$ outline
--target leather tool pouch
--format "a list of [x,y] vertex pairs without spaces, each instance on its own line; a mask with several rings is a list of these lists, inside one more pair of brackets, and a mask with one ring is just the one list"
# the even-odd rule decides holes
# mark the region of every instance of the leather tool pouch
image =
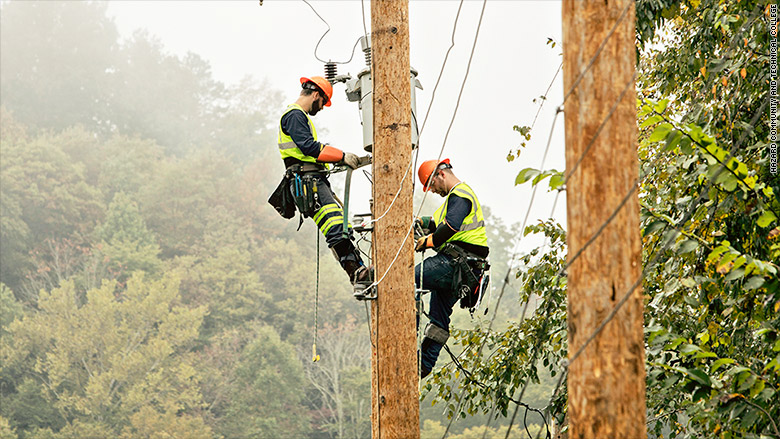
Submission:
[[296,206],[294,198],[290,190],[290,179],[286,173],[285,176],[269,198],[268,201],[283,218],[290,219],[294,217],[296,209]]

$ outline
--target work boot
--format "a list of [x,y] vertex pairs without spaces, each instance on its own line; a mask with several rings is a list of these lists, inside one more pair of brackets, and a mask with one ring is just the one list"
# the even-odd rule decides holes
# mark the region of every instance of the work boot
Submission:
[[374,279],[374,268],[362,266],[356,272],[352,281],[353,285],[353,297],[359,301],[376,299],[376,286],[372,286]]
[[374,280],[374,267],[367,267],[363,265],[356,269],[351,277],[351,281],[353,284],[362,283],[371,284]]

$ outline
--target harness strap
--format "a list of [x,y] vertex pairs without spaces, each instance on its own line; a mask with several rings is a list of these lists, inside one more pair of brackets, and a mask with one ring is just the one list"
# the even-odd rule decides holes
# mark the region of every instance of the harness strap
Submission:
[[324,165],[304,162],[305,163],[297,163],[286,168],[286,172],[296,174],[303,174],[315,172],[328,172]]

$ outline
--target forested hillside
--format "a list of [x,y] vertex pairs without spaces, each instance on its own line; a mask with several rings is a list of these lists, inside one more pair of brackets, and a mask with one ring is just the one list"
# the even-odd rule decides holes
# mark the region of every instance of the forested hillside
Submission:
[[[214,79],[208,63],[196,54],[172,56],[155,36],[140,30],[127,40],[121,39],[102,2],[4,2],[1,7],[0,220],[0,438],[63,438],[160,437],[197,438],[362,438],[370,435],[370,349],[365,307],[352,298],[348,280],[321,240],[318,363],[311,363],[317,231],[309,221],[296,233],[297,220],[286,222],[266,203],[283,170],[276,143],[277,118],[287,101],[256,77],[229,86]],[[513,244],[513,230],[496,225],[491,236],[496,269],[506,270],[505,248]],[[433,432],[445,420],[438,405],[423,412]],[[457,321],[471,327],[466,312]],[[517,303],[504,312],[520,310]]]

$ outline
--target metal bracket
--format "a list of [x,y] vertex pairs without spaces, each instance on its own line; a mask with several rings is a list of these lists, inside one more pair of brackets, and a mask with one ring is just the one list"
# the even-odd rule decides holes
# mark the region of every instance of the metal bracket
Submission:
[[371,300],[377,300],[377,287],[371,283],[358,282],[354,284],[353,289],[353,295],[358,301]]

